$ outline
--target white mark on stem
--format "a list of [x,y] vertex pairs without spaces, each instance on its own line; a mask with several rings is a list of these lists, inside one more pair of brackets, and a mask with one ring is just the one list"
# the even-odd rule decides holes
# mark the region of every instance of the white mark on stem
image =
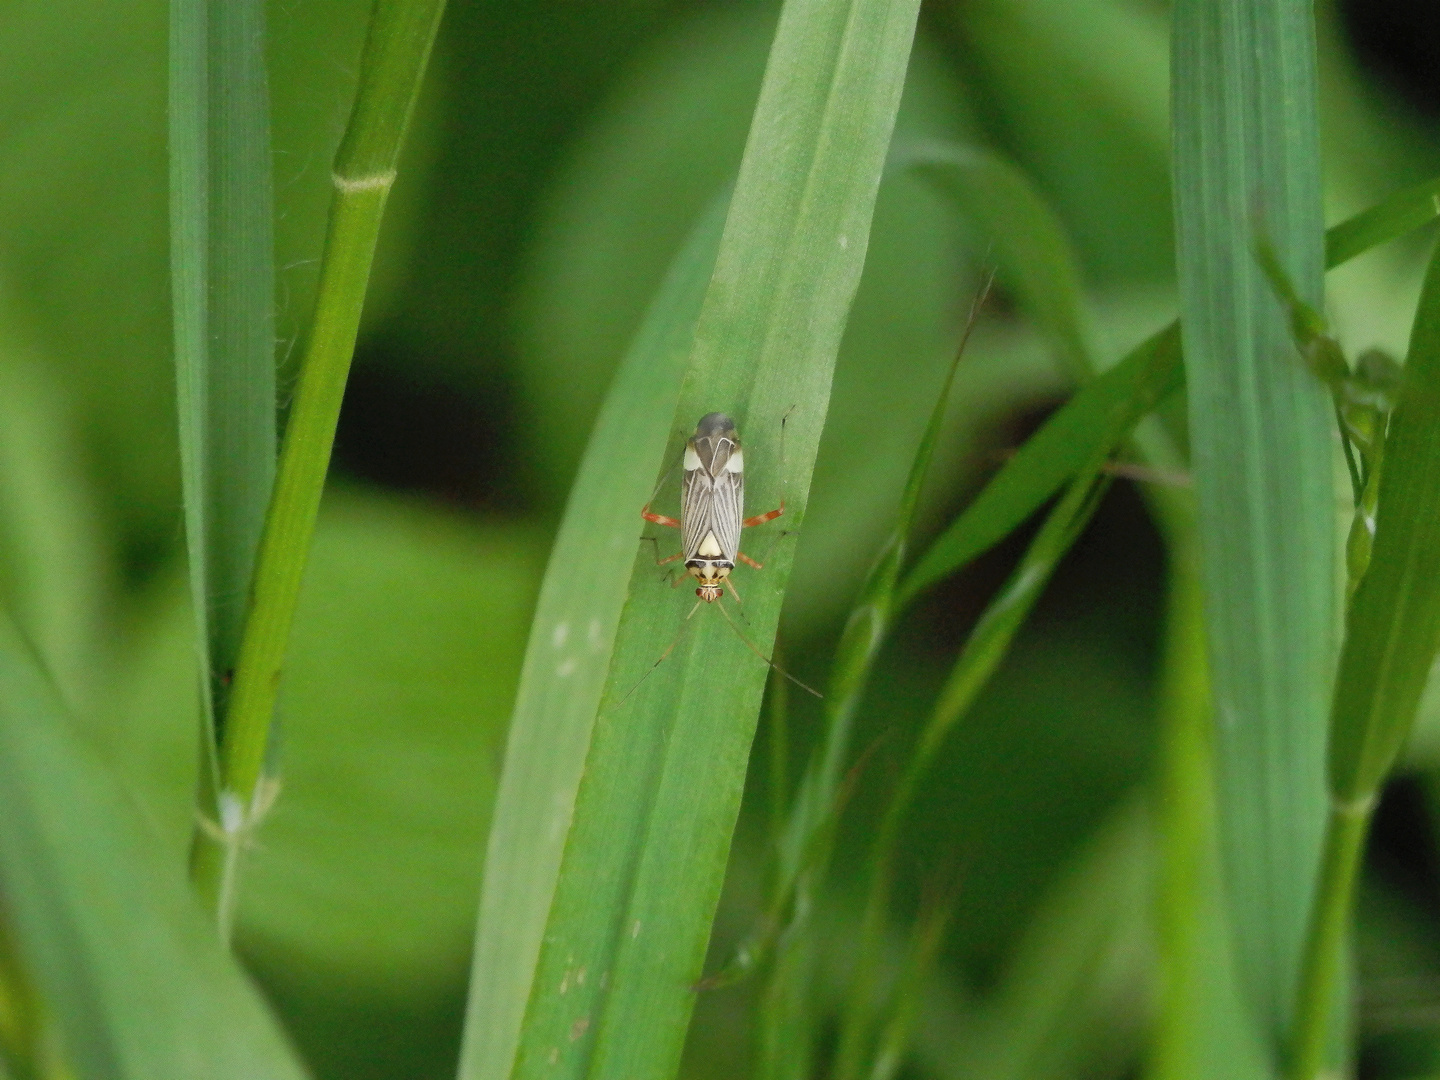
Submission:
[[563,647],[568,637],[569,629],[568,622],[562,622],[556,624],[552,633],[552,644],[554,648],[559,649]]
[[222,791],[218,799],[218,805],[221,827],[226,834],[233,835],[237,834],[243,829],[245,822],[244,804],[240,796],[231,791]]
[[358,177],[344,177],[338,174],[331,174],[334,185],[339,191],[347,193],[355,193],[387,188],[393,184],[396,175],[394,170]]

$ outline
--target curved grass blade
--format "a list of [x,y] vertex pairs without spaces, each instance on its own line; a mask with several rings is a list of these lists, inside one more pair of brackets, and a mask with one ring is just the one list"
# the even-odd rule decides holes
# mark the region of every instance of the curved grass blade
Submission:
[[1237,964],[1248,1016],[1276,1055],[1291,1021],[1300,954],[1324,823],[1325,703],[1337,647],[1331,416],[1325,389],[1295,356],[1285,314],[1254,257],[1253,222],[1260,221],[1300,298],[1319,310],[1324,261],[1313,12],[1306,0],[1183,0],[1175,6],[1173,29],[1176,223],[1191,443],[1216,725],[1220,842]]
[[[649,1080],[674,1074],[723,877],[767,668],[716,612],[701,611],[677,648],[635,693],[630,691],[674,638],[687,607],[660,583],[648,550],[637,553],[631,598],[621,622],[604,705],[596,722],[512,1075]],[[694,349],[672,430],[687,431],[701,414],[722,409],[739,421],[756,506],[787,502],[781,529],[801,524],[836,353],[862,268],[874,201],[903,83],[919,5],[912,0],[789,0],[783,8],[711,284],[696,328]],[[761,652],[771,648],[794,543],[777,536],[761,573],[744,579],[743,631]],[[462,1076],[505,1077],[508,1062],[492,1072],[462,1071]],[[784,455],[780,453],[781,418],[787,414]]]
[[637,511],[653,490],[657,461],[668,439],[699,312],[713,271],[729,194],[714,202],[676,257],[607,395],[572,490],[541,590],[508,739],[505,760],[488,843],[460,1069],[460,1077],[504,1077],[510,1074],[589,745],[635,560],[633,546],[641,523]]
[[[274,481],[276,450],[276,397],[274,311],[273,188],[264,46],[264,0],[171,0],[169,70],[171,274],[179,426],[189,570],[202,670],[203,699],[210,729],[204,761],[213,762],[222,738],[231,676],[237,664],[256,552]],[[213,814],[213,789],[204,812]],[[202,784],[214,779],[205,769]]]
[[1110,482],[1103,470],[1108,454],[1097,451],[1078,473],[1050,513],[1014,571],[987,606],[966,641],[917,744],[913,748],[872,841],[867,863],[868,889],[865,912],[857,948],[856,970],[843,1021],[835,1071],[836,1080],[858,1080],[860,1064],[871,1052],[877,976],[884,925],[888,917],[900,832],[927,772],[946,737],[973,704],[1007,652],[1014,637],[1058,565],[1088,523]]
[[1129,439],[1137,423],[1168,395],[1182,387],[1183,378],[1178,327],[1173,324],[1141,344],[1119,363],[1081,389],[1029,439],[965,511],[935,540],[905,578],[899,593],[905,603],[967,564],[1013,531],[1097,454],[1105,459]]
[[938,894],[923,898],[900,970],[896,977],[896,985],[870,1067],[864,1072],[868,1080],[894,1080],[905,1062],[924,1002],[925,986],[939,967],[940,952],[953,915],[958,884],[940,888]]
[[1423,226],[1440,216],[1440,176],[1395,192],[1374,206],[1327,230],[1325,254],[1327,268],[1333,268],[1373,248]]
[[65,1053],[79,1076],[142,1080],[300,1078],[303,1074],[278,1027],[239,966],[227,956],[201,914],[182,875],[164,859],[143,818],[92,749],[77,735],[52,685],[6,615],[0,614],[0,871],[7,921],[19,954],[62,1037]]
[[333,167],[334,195],[322,263],[314,316],[301,364],[295,401],[287,425],[273,494],[267,510],[219,750],[218,791],[210,791],[202,780],[200,815],[192,853],[192,876],[202,896],[215,908],[222,935],[229,936],[242,846],[273,799],[275,788],[263,778],[271,724],[289,634],[324,482],[386,200],[395,178],[396,165],[445,0],[376,0],[365,45],[355,105]]
[[[966,565],[1024,522],[1072,476],[1110,429],[1107,419],[1115,408],[1141,408],[1141,416],[1185,384],[1178,320],[1134,348],[1123,360],[1080,389],[1006,464],[964,513],[937,539],[907,575],[902,590],[907,600]],[[1377,246],[1392,241],[1440,216],[1440,203],[1429,193],[1440,192],[1440,178],[1398,193],[1327,230],[1327,268],[1333,268]]]
[[1060,220],[1024,172],[994,152],[977,147],[928,141],[908,143],[892,152],[892,167],[912,170],[927,178],[955,200],[964,217],[990,245],[1002,281],[1013,292],[1021,309],[1053,345],[1067,373],[1079,382],[1089,380],[1097,371],[1085,322],[1082,286],[1076,256]]
[[888,636],[897,608],[896,586],[907,555],[910,534],[929,467],[944,422],[954,377],[979,313],[994,281],[989,273],[975,299],[957,350],[911,465],[894,527],[866,580],[837,648],[824,707],[824,742],[807,769],[783,828],[775,837],[778,863],[769,909],[759,938],[742,946],[743,967],[748,969],[765,959],[783,933],[785,955],[775,961],[761,1015],[761,1074],[779,1076],[809,1055],[801,1032],[807,1029],[797,1011],[808,1007],[804,990],[809,980],[808,952],[815,947],[810,920],[815,908],[817,891],[828,870],[833,832],[841,803],[842,772],[847,768],[854,721],[877,654]]
[[1408,735],[1440,643],[1440,251],[1438,247],[1428,269],[1416,314],[1398,404],[1385,437],[1374,538],[1369,565],[1351,599],[1332,705],[1328,770],[1330,802],[1319,894],[1311,919],[1296,1022],[1292,1075],[1307,1080],[1320,1074],[1342,968],[1355,879],[1364,839],[1382,787]]

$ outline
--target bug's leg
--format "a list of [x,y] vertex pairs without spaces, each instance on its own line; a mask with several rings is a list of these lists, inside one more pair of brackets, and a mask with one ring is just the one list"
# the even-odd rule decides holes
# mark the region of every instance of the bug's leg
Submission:
[[758,570],[763,569],[764,564],[756,561],[742,552],[737,552],[737,558],[751,567]]
[[679,528],[681,524],[677,519],[663,515],[655,514],[650,511],[650,506],[666,482],[674,471],[675,466],[673,464],[662,476],[652,493],[650,498],[642,509],[641,514],[642,518],[660,525]]
[[742,523],[742,527],[752,527],[764,524],[782,515],[785,511],[785,505],[783,497],[780,506],[775,509],[764,514],[745,519]]
[[752,527],[764,524],[782,515],[785,511],[785,474],[785,430],[789,417],[795,410],[797,406],[792,405],[783,416],[781,422],[780,455],[780,470],[782,491],[779,507],[764,514],[754,516],[743,520],[742,527]]
[[640,538],[644,541],[651,543],[654,548],[655,565],[659,566],[663,566],[682,558],[683,552],[677,553],[671,556],[663,558],[659,556],[658,540],[656,538],[647,536]]

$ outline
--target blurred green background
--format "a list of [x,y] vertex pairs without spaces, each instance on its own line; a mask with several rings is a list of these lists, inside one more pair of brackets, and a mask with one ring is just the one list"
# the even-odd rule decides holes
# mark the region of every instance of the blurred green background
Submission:
[[[389,212],[281,704],[284,793],[251,858],[240,915],[238,946],[319,1077],[448,1077],[456,1055],[486,825],[533,600],[567,487],[614,364],[691,219],[737,167],[777,8],[757,0],[451,0]],[[0,490],[0,591],[42,649],[69,700],[182,862],[191,826],[198,721],[191,619],[184,581],[167,272],[164,2],[0,0]],[[950,741],[915,816],[901,892],[908,911],[944,872],[960,882],[944,966],[927,990],[912,1076],[1129,1076],[1141,1067],[1153,987],[1146,790],[1155,754],[1152,696],[1165,557],[1135,490],[1118,484],[975,713]],[[1011,155],[1054,203],[1081,254],[1097,353],[1108,361],[1173,316],[1166,6],[1137,0],[939,0],[925,5],[896,138],[981,143]],[[829,651],[890,514],[969,300],[983,244],[923,180],[897,172],[882,187],[867,268],[845,341],[782,636],[786,661],[805,681],[823,681]],[[1440,9],[1429,0],[1320,3],[1327,189],[1331,221],[1440,170]],[[1367,1076],[1440,1072],[1440,867],[1435,840],[1440,734],[1429,724],[1381,811],[1361,912],[1361,1062]],[[269,4],[282,408],[313,295],[333,150],[347,118],[368,0],[277,0]],[[936,529],[1068,390],[1054,357],[1004,300],[1003,285],[963,363],[926,521]],[[861,745],[872,747],[846,822],[873,820],[908,730],[922,717],[967,627],[1022,548],[1018,537],[927,602],[888,649],[862,720]],[[1368,255],[1330,278],[1331,315],[1347,348],[1404,349],[1426,237]],[[763,769],[754,769],[712,951],[717,958],[752,928],[765,849]],[[702,995],[685,1068],[690,1077],[745,1075],[749,986]],[[843,832],[831,921],[854,921],[862,825]],[[816,719],[794,701],[800,753]]]

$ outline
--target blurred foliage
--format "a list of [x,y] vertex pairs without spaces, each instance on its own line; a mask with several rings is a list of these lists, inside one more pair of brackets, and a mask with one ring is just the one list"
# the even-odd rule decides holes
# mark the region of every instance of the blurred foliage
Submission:
[[[342,473],[451,499],[448,508],[348,484],[325,507],[281,713],[284,794],[253,849],[239,933],[243,954],[319,1077],[448,1076],[454,1064],[489,796],[548,536],[609,376],[676,245],[738,160],[776,9],[768,3],[641,0],[490,4],[452,0],[387,222],[337,461]],[[0,7],[0,593],[40,648],[94,742],[182,859],[191,821],[198,698],[183,578],[166,264],[163,2],[2,0]],[[910,1076],[974,1076],[987,1033],[1049,1022],[1019,990],[1082,964],[1046,949],[1072,918],[1095,928],[1115,911],[1131,922],[1095,966],[1115,977],[1083,1014],[1087,1031],[1020,1076],[1133,1076],[1143,1060],[1149,989],[1143,942],[1145,828],[1129,807],[1154,766],[1153,674],[1163,573],[1158,540],[1133,492],[1118,484],[970,719],[948,744],[917,808],[898,895],[905,913],[919,905],[934,865],[958,866],[960,889],[940,967],[927,984]],[[1165,10],[1146,0],[936,0],[926,6],[899,127],[902,133],[991,144],[1025,168],[1052,200],[1082,253],[1102,361],[1112,359],[1173,316]],[[843,349],[786,620],[786,655],[801,679],[816,680],[899,493],[983,255],[941,194],[902,174],[883,185],[869,258]],[[1425,779],[1382,809],[1360,925],[1361,1059],[1376,1077],[1416,1076],[1440,1066],[1440,877],[1433,839],[1440,696],[1433,697],[1412,750]],[[270,7],[281,360],[308,320],[334,146],[346,118],[367,0],[277,0]],[[966,628],[1022,548],[1019,536],[919,608],[884,654],[859,724],[866,757],[837,853],[835,935],[854,927],[865,829]],[[936,529],[1068,388],[1054,357],[1002,298],[970,344],[921,524]],[[1331,220],[1440,170],[1436,120],[1354,59],[1344,13],[1321,4],[1323,100]],[[1419,240],[1364,257],[1329,280],[1334,324],[1347,350],[1403,350],[1424,253]],[[701,996],[685,1074],[733,1078],[748,1061],[748,985]],[[712,957],[746,937],[758,912],[765,770],[753,769]],[[795,701],[793,761],[809,745],[815,718]]]

